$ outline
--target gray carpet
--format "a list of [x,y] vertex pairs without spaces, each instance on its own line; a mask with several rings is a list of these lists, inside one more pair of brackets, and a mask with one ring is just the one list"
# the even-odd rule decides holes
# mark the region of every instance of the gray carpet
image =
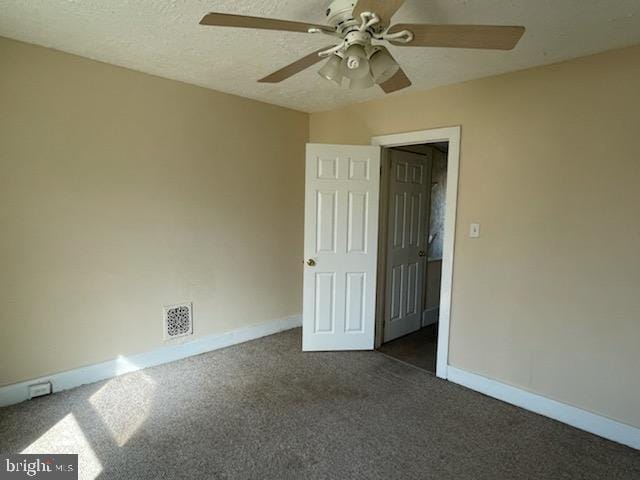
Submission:
[[423,371],[376,352],[342,353],[300,353],[301,331],[296,330],[64,392],[0,410],[0,452],[81,451],[81,478],[116,479],[453,479],[457,480],[582,479],[640,479],[640,452],[625,447],[440,380]]
[[383,344],[379,351],[405,362],[433,373],[436,371],[436,359],[437,341],[438,323],[421,328],[422,329],[387,343]]

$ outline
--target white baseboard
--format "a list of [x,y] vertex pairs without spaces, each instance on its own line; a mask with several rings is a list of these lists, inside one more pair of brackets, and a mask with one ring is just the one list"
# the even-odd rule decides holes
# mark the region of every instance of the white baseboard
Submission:
[[628,446],[640,450],[640,429],[548,398],[475,374],[448,365],[448,380],[505,402],[562,422],[577,428]]
[[439,306],[435,306],[437,307],[432,307],[427,309],[423,311],[422,316],[422,327],[424,327],[437,323],[439,319]]
[[128,373],[226,347],[238,344],[301,326],[303,318],[299,315],[276,320],[220,334],[216,334],[179,344],[166,345],[147,352],[125,357],[121,357],[105,362],[58,373],[6,386],[0,387],[0,406],[5,406],[21,402],[29,398],[28,391],[29,385],[44,382],[51,382],[54,393]]

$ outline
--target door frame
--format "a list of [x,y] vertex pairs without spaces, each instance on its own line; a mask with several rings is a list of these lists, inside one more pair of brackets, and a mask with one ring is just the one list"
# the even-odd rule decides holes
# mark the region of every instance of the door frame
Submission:
[[[445,200],[445,212],[442,269],[438,337],[436,371],[437,378],[448,379],[448,360],[449,352],[454,256],[459,170],[461,130],[460,126],[449,127],[372,137],[371,145],[383,147],[382,160],[386,167],[387,159],[385,149],[392,147],[441,142],[445,141],[449,143],[447,171],[447,188]],[[376,339],[378,331],[380,316],[379,309],[376,313]],[[378,275],[378,285],[382,280],[382,276]],[[385,187],[382,185],[380,198]]]

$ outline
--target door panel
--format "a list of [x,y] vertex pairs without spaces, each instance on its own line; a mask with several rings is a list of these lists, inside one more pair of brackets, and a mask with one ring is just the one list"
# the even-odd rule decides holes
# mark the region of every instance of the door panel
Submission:
[[346,294],[347,298],[346,319],[346,332],[358,332],[362,333],[364,328],[364,316],[366,311],[365,306],[366,298],[365,294],[366,278],[366,273],[347,273],[347,289]]
[[305,250],[303,314],[303,351],[323,350],[373,349],[374,344],[375,312],[375,298],[379,196],[380,147],[307,144],[305,200]]
[[315,276],[315,291],[314,302],[315,324],[314,333],[331,333],[334,331],[335,313],[335,273],[317,273]]
[[394,225],[394,229],[393,248],[402,248],[404,245],[404,236],[405,214],[405,207],[406,193],[396,193],[394,196],[394,203],[393,207],[394,215],[393,221],[389,223]]
[[419,308],[418,302],[420,297],[418,292],[419,276],[420,268],[418,263],[407,264],[407,302],[406,315],[412,315],[418,313],[420,306]]
[[391,172],[389,190],[390,206],[388,216],[388,236],[387,267],[384,333],[384,342],[389,341],[419,329],[421,324],[426,266],[427,236],[426,230],[427,222],[427,169],[430,161],[429,156],[394,150],[390,150]]
[[368,192],[352,192],[350,191],[348,195],[348,228],[347,233],[348,237],[347,242],[347,253],[354,253],[367,254],[367,228],[368,206]]
[[401,319],[403,310],[403,295],[402,297],[404,274],[403,276],[404,265],[394,265],[391,269],[391,302],[389,310],[390,314],[390,320],[393,321]]
[[422,234],[421,218],[423,218],[424,214],[422,206],[423,200],[423,193],[411,193],[409,196],[409,210],[408,215],[409,229],[408,246],[418,246],[420,237]]
[[337,218],[337,191],[317,191],[317,214],[316,218],[317,226],[317,243],[316,252],[335,253],[336,242]]

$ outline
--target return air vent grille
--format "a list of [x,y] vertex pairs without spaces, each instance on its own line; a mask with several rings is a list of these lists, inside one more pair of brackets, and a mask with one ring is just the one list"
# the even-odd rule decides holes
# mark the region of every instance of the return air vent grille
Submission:
[[167,340],[184,336],[193,334],[193,325],[192,308],[191,304],[178,304],[164,307],[164,339]]

